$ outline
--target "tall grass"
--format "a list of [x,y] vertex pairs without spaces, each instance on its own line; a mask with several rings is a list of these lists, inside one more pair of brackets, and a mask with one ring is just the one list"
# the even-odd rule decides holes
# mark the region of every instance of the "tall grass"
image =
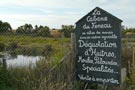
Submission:
[[[75,87],[74,86],[75,82],[75,78],[74,73],[75,73],[74,69],[74,61],[70,58],[66,58],[63,62],[55,64],[56,66],[57,67],[51,70],[49,70],[53,67],[52,65],[53,61],[49,60],[50,61],[42,60],[39,62],[37,62],[37,67],[33,68],[29,67],[30,68],[21,68],[9,69],[8,71],[10,78],[9,80],[8,78],[8,83],[11,87],[14,90],[69,90],[67,89],[71,88],[71,90],[79,90],[74,88],[77,88]],[[71,56],[66,56],[69,57]]]
[[[48,78],[49,79],[52,79],[53,74],[59,74],[59,71],[58,73],[56,72],[48,74],[48,72],[53,66],[58,65],[59,65],[59,62],[64,55],[70,50],[70,39],[66,38],[65,39],[57,38],[59,39],[53,38],[34,37],[30,36],[16,36],[10,35],[12,36],[7,36],[1,35],[0,37],[0,41],[1,43],[5,43],[6,48],[8,48],[5,50],[13,50],[18,54],[33,55],[37,55],[41,54],[50,58],[43,59],[36,63],[36,67],[31,67],[31,65],[28,67],[22,67],[12,68],[12,67],[6,70],[6,75],[3,70],[0,71],[0,75],[2,75],[0,79],[1,84],[0,89],[5,90],[52,90],[54,89],[53,86],[57,86],[58,87],[62,85],[65,87],[66,83],[64,81],[62,82],[59,81],[59,83],[48,82]],[[48,83],[45,83],[44,87],[42,86],[43,82],[47,82]],[[3,77],[4,74],[7,77]],[[54,90],[58,90],[60,89],[56,89]],[[46,79],[47,81],[45,81]],[[43,88],[45,89],[42,89]]]
[[[68,86],[73,80],[74,79],[72,75],[74,74],[73,69],[71,69],[75,66],[71,63],[74,62],[69,59],[71,58],[67,58],[63,64],[58,63],[58,62],[56,63],[54,59],[53,61],[51,57],[50,60],[39,60],[41,61],[37,62],[36,67],[32,68],[34,67],[25,68],[27,67],[19,68],[12,68],[8,69],[7,73],[8,73],[7,81],[9,86],[11,86],[11,89],[14,90],[68,90],[66,89]],[[56,65],[57,66],[54,70],[50,71],[51,68]],[[56,56],[60,58],[62,56]],[[65,71],[66,69],[66,73]]]

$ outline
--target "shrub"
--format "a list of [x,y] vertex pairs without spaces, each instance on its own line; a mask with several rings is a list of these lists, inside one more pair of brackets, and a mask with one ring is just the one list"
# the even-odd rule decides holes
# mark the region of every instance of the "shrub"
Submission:
[[15,50],[18,46],[19,45],[15,42],[11,42],[11,44],[10,42],[7,48],[7,50]]
[[50,57],[51,54],[54,50],[52,46],[53,45],[45,45],[44,49],[43,50],[42,54],[46,56],[44,57],[48,57],[46,58]]
[[38,34],[39,36],[48,37],[50,36],[50,31],[49,27],[46,26],[38,30]]
[[0,53],[2,50],[3,52],[5,48],[5,44],[4,43],[0,43]]
[[73,25],[62,25],[62,29],[60,31],[61,33],[62,31],[65,37],[70,37],[71,33],[75,31],[75,29]]

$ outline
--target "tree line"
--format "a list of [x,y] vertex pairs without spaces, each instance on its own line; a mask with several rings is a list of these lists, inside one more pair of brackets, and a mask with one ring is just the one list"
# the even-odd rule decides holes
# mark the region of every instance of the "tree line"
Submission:
[[41,26],[35,25],[35,28],[32,28],[34,27],[30,24],[25,24],[21,26],[16,29],[16,33],[18,34],[22,34],[31,35],[40,36],[49,37],[50,35],[50,28],[47,26],[43,26],[39,25]]
[[[30,24],[26,24],[19,26],[15,31],[16,34],[20,35],[24,34],[22,35],[32,35],[36,36],[49,37],[51,36],[51,30],[48,26],[36,25],[34,27]],[[75,27],[72,25],[63,25],[62,24],[61,29],[57,30],[58,29],[53,29],[56,30],[60,33],[64,35],[66,37],[70,37],[70,35],[73,31],[74,33]],[[10,24],[8,22],[4,22],[0,21],[0,33],[5,32],[12,32],[12,28]]]
[[[20,26],[16,29],[15,33],[21,35],[23,34],[24,36],[24,34],[27,35],[42,36],[45,37],[50,37],[51,35],[50,31],[51,31],[49,27],[48,26],[36,25],[34,27],[30,24],[25,24]],[[61,33],[66,37],[70,37],[70,33],[74,32],[75,31],[75,27],[72,25],[63,25],[60,27],[62,28],[57,31]],[[0,21],[0,33],[7,32],[12,32],[12,28],[10,24],[11,23],[5,22],[4,22]],[[121,32],[122,32],[122,35],[131,34],[135,34],[135,28],[123,28]],[[56,30],[58,29],[53,29]]]
[[[51,36],[50,29],[48,26],[44,26],[40,25],[41,26],[35,25],[34,29],[31,24],[26,24],[24,25],[23,25],[17,28],[16,33],[20,34],[33,35],[37,36],[50,37]],[[73,25],[63,25],[60,27],[62,28],[57,31],[63,34],[64,34],[65,37],[70,37],[70,35],[73,31],[74,32],[75,29]],[[54,30],[56,30],[55,28]]]
[[135,28],[126,28],[122,30],[122,35],[129,34],[130,33],[131,34],[135,34]]

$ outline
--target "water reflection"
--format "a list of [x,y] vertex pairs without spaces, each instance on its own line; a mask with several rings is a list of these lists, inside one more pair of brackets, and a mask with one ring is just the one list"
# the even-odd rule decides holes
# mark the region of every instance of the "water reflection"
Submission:
[[36,66],[36,62],[40,60],[45,59],[45,57],[41,56],[35,56],[21,55],[16,54],[18,53],[12,52],[3,52],[1,53],[0,54],[0,64],[4,64],[2,65],[8,67],[6,68],[15,67],[26,67],[33,66],[31,67]]
[[6,60],[8,69],[10,67],[26,67],[33,66],[31,67],[35,66],[37,61],[42,60],[40,59],[44,57],[40,56],[27,56],[21,55],[17,55],[17,57],[13,57]]

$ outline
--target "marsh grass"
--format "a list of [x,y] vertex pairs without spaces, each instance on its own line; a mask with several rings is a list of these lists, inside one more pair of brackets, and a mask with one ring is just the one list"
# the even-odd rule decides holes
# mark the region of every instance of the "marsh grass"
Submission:
[[[65,71],[66,67],[65,67],[66,65],[64,65],[64,69],[63,66],[59,65],[59,62],[64,55],[70,50],[70,39],[66,38],[65,39],[57,38],[58,39],[50,38],[39,37],[25,36],[17,36],[11,35],[7,36],[5,35],[1,35],[0,37],[0,41],[1,43],[5,43],[5,47],[8,48],[10,48],[10,50],[14,50],[17,54],[30,55],[42,55],[47,57],[47,53],[49,58],[47,58],[40,60],[36,63],[36,67],[32,67],[31,65],[28,67],[7,68],[6,73],[0,68],[1,72],[0,70],[1,75],[0,82],[2,83],[0,86],[0,90],[55,90],[65,90],[62,88],[66,88],[68,84],[65,78],[67,78],[68,77]],[[49,73],[49,70],[54,67],[52,66],[58,66],[57,69],[52,72]],[[7,77],[3,77],[3,75],[5,76]],[[69,64],[71,62],[67,63]],[[15,45],[15,49],[14,47]],[[70,66],[68,65],[66,66]],[[68,71],[67,69],[66,71]],[[64,73],[64,77],[63,75]]]
[[[40,61],[36,63],[36,67],[32,68],[32,67],[25,68],[27,67],[15,68],[14,69],[12,68],[8,69],[8,75],[9,73],[8,81],[8,85],[10,85],[13,90],[68,90],[67,87],[68,89],[70,84],[71,86],[74,80],[74,70],[73,68],[74,66],[72,62],[74,61],[69,58],[66,58],[68,59],[63,61],[65,62],[60,63],[56,63],[55,60],[51,60],[53,58],[50,58],[50,60],[41,60]],[[56,68],[50,71],[51,68],[53,68],[53,66],[56,66]],[[62,56],[56,56],[60,58]]]
[[[27,36],[23,36],[7,35],[9,36],[5,35],[1,35],[0,38],[0,43],[5,44],[5,45],[4,49],[5,47],[7,51],[14,51],[17,53],[15,54],[31,55],[35,56],[36,55],[44,55],[45,50],[45,48],[47,52],[46,46],[48,48],[47,46],[51,46],[52,49],[52,46],[54,50],[57,54],[57,50],[63,50],[65,47],[63,46],[69,45],[70,39],[68,38],[63,39],[61,38],[51,38],[39,37]],[[66,47],[67,48],[70,48],[68,47],[70,46]]]

